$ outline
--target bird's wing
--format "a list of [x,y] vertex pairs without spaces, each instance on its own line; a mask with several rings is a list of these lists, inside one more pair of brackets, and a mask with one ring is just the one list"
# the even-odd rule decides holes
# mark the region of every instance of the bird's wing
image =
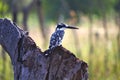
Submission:
[[54,33],[53,33],[51,37],[50,42],[49,48],[51,48],[61,45],[62,40],[64,35],[64,32],[62,31],[58,31]]
[[56,35],[57,37],[56,33],[53,33],[50,39],[50,43],[49,48],[52,48],[56,43]]
[[64,31],[59,31],[57,35],[57,41],[58,39],[57,43],[59,44],[59,47],[61,45],[64,34]]

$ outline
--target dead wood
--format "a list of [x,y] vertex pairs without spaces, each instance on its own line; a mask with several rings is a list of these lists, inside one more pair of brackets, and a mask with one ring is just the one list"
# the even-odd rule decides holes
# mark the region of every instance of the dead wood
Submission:
[[[62,47],[63,46],[56,47],[53,51],[47,50],[44,52],[43,52],[37,47],[35,43],[28,35],[28,33],[18,28],[19,27],[10,21],[11,20],[5,19],[0,19],[0,43],[2,46],[8,53],[11,59],[13,67],[14,73],[14,80],[87,80],[88,78],[88,72],[87,68],[88,68],[87,64],[83,61],[78,59],[75,55],[68,50]],[[43,54],[51,52],[53,52],[48,56],[46,56]]]

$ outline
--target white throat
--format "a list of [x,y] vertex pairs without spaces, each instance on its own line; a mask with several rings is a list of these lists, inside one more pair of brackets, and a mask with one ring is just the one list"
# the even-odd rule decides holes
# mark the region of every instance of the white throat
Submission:
[[65,28],[57,28],[57,30],[65,30]]

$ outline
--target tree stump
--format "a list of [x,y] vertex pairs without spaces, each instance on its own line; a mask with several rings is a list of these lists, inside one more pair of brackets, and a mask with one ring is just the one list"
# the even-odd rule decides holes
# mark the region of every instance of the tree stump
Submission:
[[46,57],[44,54],[49,52],[49,50],[47,50],[44,52],[43,52],[37,47],[35,43],[28,35],[28,33],[20,29],[16,24],[11,21],[7,19],[0,19],[0,43],[2,46],[8,53],[11,59],[13,67],[14,73],[14,80],[87,80],[88,78],[88,72],[87,68],[88,68],[87,64],[83,61],[75,57],[75,55],[68,50],[67,50],[61,46],[55,48],[50,55]]

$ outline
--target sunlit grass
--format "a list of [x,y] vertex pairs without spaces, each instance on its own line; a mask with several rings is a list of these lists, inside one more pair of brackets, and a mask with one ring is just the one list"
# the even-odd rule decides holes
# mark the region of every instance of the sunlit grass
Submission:
[[[5,55],[6,56],[5,59],[2,58],[2,54],[0,55],[0,80],[13,80],[13,69],[11,64],[12,64],[10,58],[6,52]],[[0,48],[1,49],[1,48]],[[0,51],[1,51],[1,50]]]
[[[79,25],[80,29],[76,31],[79,43],[78,45],[81,52],[79,53],[77,52],[75,42],[76,41],[74,38],[73,31],[71,30],[66,30],[66,32],[63,41],[63,47],[64,47],[72,52],[80,59],[81,59],[87,63],[88,63],[89,68],[89,79],[92,80],[120,80],[120,70],[119,72],[120,66],[120,60],[118,56],[117,42],[116,38],[117,30],[114,26],[114,22],[111,27],[110,25],[109,32],[109,41],[107,41],[107,45],[106,45],[104,37],[104,29],[101,27],[100,22],[95,21],[97,22],[93,24],[93,53],[90,54],[89,49],[90,49],[89,36],[89,25],[88,23]],[[48,36],[48,40],[46,42],[45,48],[43,45],[44,40],[43,40],[39,26],[38,20],[36,16],[34,15],[30,15],[30,17],[28,21],[29,33],[29,34],[36,43],[42,50],[43,51],[47,49],[48,49],[49,44],[49,40],[51,35],[54,31],[55,27],[56,24],[52,24],[48,25],[47,30],[48,28],[46,35]],[[11,66],[10,59],[8,56],[7,54],[7,56],[5,64],[6,66],[5,74],[2,73],[3,67],[3,60],[1,54],[0,55],[0,80],[1,80],[1,76],[4,76],[5,78],[5,80],[13,80],[13,73],[11,68],[9,67]],[[21,13],[19,17],[21,17],[19,21],[19,25],[21,26],[22,20],[22,15]],[[98,32],[99,34],[99,38],[97,39],[96,40],[95,33]],[[107,53],[106,54],[106,49],[109,52]],[[108,63],[105,63],[105,59],[106,61]],[[0,50],[1,52],[1,47]],[[97,25],[97,29],[96,27]]]
[[[94,38],[93,47],[93,53],[91,54],[89,54],[89,47],[90,49],[89,39],[88,34],[89,36],[89,27],[82,27],[84,26],[88,26],[88,24],[82,24],[80,28],[77,32],[78,34],[77,36],[79,40],[79,48],[81,52],[82,53],[77,53],[75,44],[73,43],[75,43],[74,36],[71,30],[66,30],[66,31],[63,41],[63,45],[62,43],[63,47],[64,47],[72,52],[78,57],[88,63],[89,67],[89,76],[90,80],[119,80],[120,78],[118,75],[120,75],[119,68],[120,68],[120,64],[117,58],[117,62],[116,63],[116,58],[114,57],[118,54],[117,51],[117,43],[116,39],[115,35],[116,37],[116,32],[113,30],[117,30],[115,28],[111,29],[110,30],[109,34],[113,36],[108,37],[110,38],[110,42],[109,40],[108,45],[105,45],[104,34],[104,29],[100,27],[102,26],[97,24],[97,26],[100,26],[96,28],[96,24],[92,26],[95,26],[93,30],[93,34],[94,33],[98,31],[100,35],[99,39],[97,41],[94,36],[93,40]],[[39,27],[34,28],[34,30],[33,31],[33,27],[31,27],[32,30],[30,31],[31,35],[35,41],[36,43],[37,41],[38,47],[39,45],[41,49],[42,48],[44,47],[41,47],[42,43],[42,39],[40,39],[37,37],[39,36],[35,37],[36,35],[40,35],[41,34],[36,34],[33,32],[37,31],[35,32],[38,33],[37,32],[39,28]],[[51,34],[54,32],[55,24],[53,24],[51,29],[48,30],[50,30],[48,36],[50,39]],[[49,39],[47,42],[48,42],[47,46],[43,49],[46,50],[47,48],[49,43]],[[105,63],[105,59],[107,58],[107,63]],[[106,55],[106,51],[107,49],[108,53]],[[111,31],[112,30],[114,31]]]

